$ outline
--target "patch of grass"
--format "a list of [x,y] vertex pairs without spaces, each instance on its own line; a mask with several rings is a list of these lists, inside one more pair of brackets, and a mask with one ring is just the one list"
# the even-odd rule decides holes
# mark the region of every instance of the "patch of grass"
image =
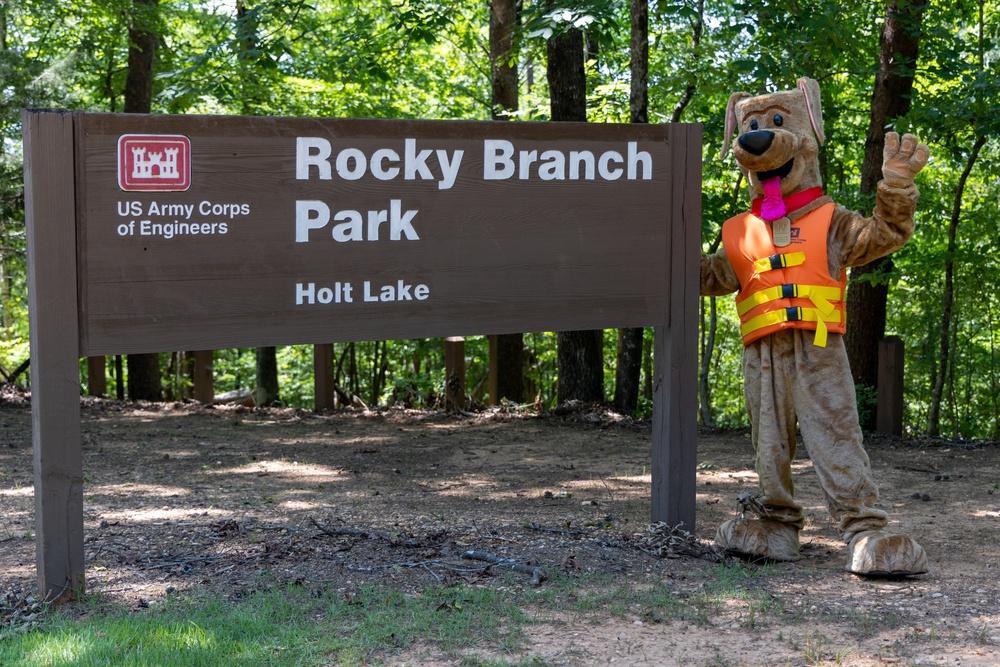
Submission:
[[[419,643],[451,655],[473,647],[486,647],[501,655],[513,655],[524,644],[523,626],[531,621],[510,599],[493,590],[460,587],[429,589],[417,597],[390,590],[369,587],[347,597],[334,593],[316,598],[301,587],[294,586],[257,593],[235,602],[218,597],[171,598],[149,611],[137,613],[121,609],[105,609],[82,620],[58,613],[49,618],[42,629],[8,637],[0,643],[0,663],[6,667],[32,667],[44,665],[104,666],[109,665],[185,665],[240,666],[328,665],[347,666],[376,663]],[[480,665],[527,665],[532,663],[484,662]]]
[[689,621],[702,626],[712,626],[719,617],[726,613],[726,608],[735,609],[743,626],[752,629],[763,627],[765,621],[782,612],[784,608],[763,585],[770,570],[770,566],[758,567],[742,563],[734,566],[718,566],[703,578],[701,585],[694,588],[679,586],[669,579],[650,586],[604,578],[600,576],[579,578],[568,587],[560,585],[557,580],[531,602],[542,607],[569,612],[585,618],[610,615],[617,618],[637,618],[647,622]]
[[893,612],[874,612],[866,610],[849,612],[844,617],[849,623],[848,633],[853,637],[859,639],[868,639],[883,631],[897,629],[903,625],[904,619],[900,614]]

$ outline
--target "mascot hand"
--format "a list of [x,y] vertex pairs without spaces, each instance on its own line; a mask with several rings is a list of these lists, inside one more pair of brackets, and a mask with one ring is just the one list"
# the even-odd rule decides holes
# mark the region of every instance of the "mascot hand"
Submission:
[[917,173],[925,166],[929,157],[929,148],[924,144],[919,142],[915,136],[910,134],[904,134],[901,140],[896,132],[888,132],[885,136],[885,140],[882,169],[884,182],[889,186],[895,188],[905,188],[911,186]]

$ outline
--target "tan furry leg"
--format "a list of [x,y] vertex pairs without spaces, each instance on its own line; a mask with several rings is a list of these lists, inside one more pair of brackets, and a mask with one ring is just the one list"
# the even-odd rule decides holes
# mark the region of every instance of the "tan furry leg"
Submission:
[[876,577],[894,577],[923,574],[928,571],[926,555],[922,547],[911,538],[905,535],[889,535],[880,531],[864,531],[854,536],[850,543],[847,571],[863,576]]
[[844,540],[849,542],[855,534],[869,530],[881,530],[887,523],[887,513],[874,507],[879,497],[868,456],[863,447],[863,435],[858,421],[855,390],[842,335],[830,334],[826,348],[814,346],[812,332],[796,331],[794,390],[795,407],[803,440],[819,480],[831,516],[837,521]]
[[754,519],[748,520],[738,518],[725,521],[718,529],[714,544],[728,552],[744,557],[756,557],[777,561],[794,561],[800,559],[799,550],[798,530],[794,525],[766,519]]
[[796,453],[796,425],[795,402],[792,382],[794,374],[793,331],[780,331],[752,343],[743,350],[743,366],[745,381],[745,401],[752,428],[752,443],[756,452],[755,464],[762,496],[759,501],[766,511],[766,519],[791,524],[800,529],[804,524],[802,506],[795,501],[791,469],[791,462]]

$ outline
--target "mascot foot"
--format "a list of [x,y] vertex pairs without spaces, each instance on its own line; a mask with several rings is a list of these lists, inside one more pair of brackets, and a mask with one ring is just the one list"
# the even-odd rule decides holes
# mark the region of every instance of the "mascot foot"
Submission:
[[719,527],[715,539],[715,544],[726,551],[744,558],[760,558],[776,561],[794,561],[800,559],[799,550],[798,530],[794,525],[767,519],[742,520],[732,519],[725,522]]
[[849,545],[847,571],[857,575],[869,577],[900,577],[927,573],[926,555],[922,547],[911,538],[905,535],[889,535],[879,531],[864,531],[854,536]]

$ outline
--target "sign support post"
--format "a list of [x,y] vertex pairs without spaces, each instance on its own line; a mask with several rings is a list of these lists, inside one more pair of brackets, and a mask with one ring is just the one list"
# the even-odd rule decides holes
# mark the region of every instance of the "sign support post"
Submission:
[[671,163],[684,171],[683,177],[671,179],[670,211],[665,212],[673,223],[669,228],[668,247],[668,274],[665,278],[669,297],[669,310],[665,324],[654,328],[654,388],[652,426],[653,433],[651,507],[651,520],[694,532],[696,508],[696,417],[697,337],[698,287],[700,279],[701,187],[701,132],[689,132],[671,145]]
[[75,211],[73,113],[27,110],[22,114],[25,164],[25,202],[27,237],[30,344],[32,360],[31,379],[32,431],[34,453],[36,557],[40,593],[45,600],[72,599],[84,591],[83,478],[80,427],[80,406],[76,228]]

